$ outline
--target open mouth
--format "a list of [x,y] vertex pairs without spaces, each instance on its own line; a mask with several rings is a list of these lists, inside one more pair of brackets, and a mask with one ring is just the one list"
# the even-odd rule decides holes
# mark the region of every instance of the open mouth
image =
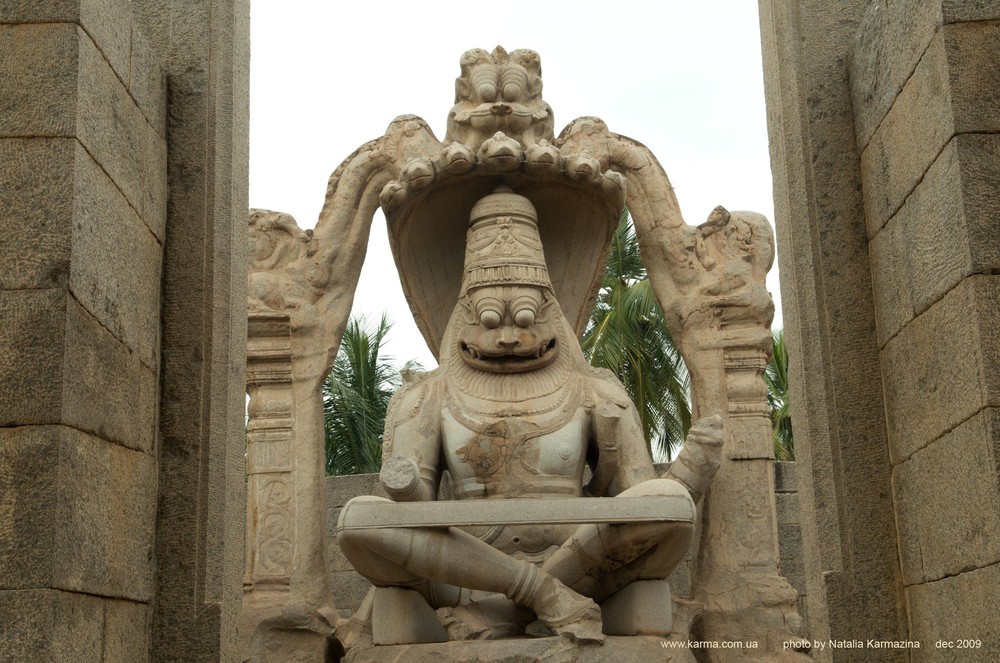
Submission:
[[556,339],[552,338],[548,342],[541,344],[531,352],[526,352],[512,349],[504,352],[490,352],[463,341],[460,345],[463,358],[471,366],[485,370],[505,372],[519,372],[536,369],[549,363],[557,355],[555,351],[557,344]]

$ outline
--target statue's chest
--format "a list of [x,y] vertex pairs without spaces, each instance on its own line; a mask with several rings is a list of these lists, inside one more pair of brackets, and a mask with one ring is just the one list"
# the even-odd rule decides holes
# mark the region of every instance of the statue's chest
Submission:
[[501,419],[474,431],[461,423],[445,408],[442,412],[442,429],[447,466],[453,478],[456,498],[502,496],[512,497],[538,495],[553,496],[580,496],[588,442],[589,419],[586,411],[580,407],[562,428],[536,436],[531,432],[538,429],[530,417]]

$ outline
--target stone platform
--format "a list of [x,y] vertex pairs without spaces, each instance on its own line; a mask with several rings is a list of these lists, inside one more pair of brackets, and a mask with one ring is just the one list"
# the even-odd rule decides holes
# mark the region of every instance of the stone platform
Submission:
[[660,663],[695,663],[693,652],[685,648],[669,648],[668,640],[653,636],[631,636],[627,637],[608,637],[603,645],[576,645],[564,638],[554,637],[531,639],[481,641],[466,641],[424,644],[379,646],[350,652],[344,659],[344,663],[621,663],[647,661],[656,661]]

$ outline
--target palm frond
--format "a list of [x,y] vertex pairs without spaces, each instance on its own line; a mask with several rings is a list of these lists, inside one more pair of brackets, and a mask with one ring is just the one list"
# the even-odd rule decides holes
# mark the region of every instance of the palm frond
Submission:
[[400,374],[393,366],[392,358],[380,354],[392,325],[384,313],[377,324],[372,324],[365,318],[351,318],[346,329],[334,364],[324,386],[324,423],[327,474],[350,474],[378,472],[381,465],[381,444],[386,410],[390,398],[400,384]]
[[768,391],[768,403],[770,407],[773,430],[774,453],[777,460],[788,461],[795,460],[794,445],[790,407],[788,383],[788,359],[783,330],[778,330],[772,333],[773,347],[772,357],[765,370],[764,378]]
[[592,365],[607,368],[617,375],[636,406],[647,442],[658,454],[667,458],[681,445],[690,425],[689,377],[685,366],[673,343],[658,301],[646,276],[634,228],[626,209],[613,237],[608,264],[591,318],[581,342],[585,354]]

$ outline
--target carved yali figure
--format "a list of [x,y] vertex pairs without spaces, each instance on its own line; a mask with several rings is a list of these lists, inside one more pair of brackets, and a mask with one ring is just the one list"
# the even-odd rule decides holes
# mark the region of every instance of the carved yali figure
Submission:
[[[672,496],[693,508],[716,471],[722,441],[721,418],[715,417],[695,424],[671,474],[657,479],[634,406],[615,377],[589,366],[553,292],[541,246],[535,210],[528,199],[503,189],[478,200],[471,213],[460,298],[446,327],[438,370],[412,380],[394,397],[386,422],[382,482],[396,502],[435,500],[441,471],[450,471],[457,500],[528,500],[526,507],[543,500],[589,496]],[[636,579],[665,579],[686,553],[695,527],[691,521],[585,524],[551,522],[463,527],[364,527],[355,518],[358,508],[381,498],[363,497],[351,501],[341,513],[337,542],[354,567],[377,586],[417,590],[436,609],[451,638],[559,634],[584,643],[603,641],[600,603]],[[592,480],[584,484],[586,465],[592,468]]]

